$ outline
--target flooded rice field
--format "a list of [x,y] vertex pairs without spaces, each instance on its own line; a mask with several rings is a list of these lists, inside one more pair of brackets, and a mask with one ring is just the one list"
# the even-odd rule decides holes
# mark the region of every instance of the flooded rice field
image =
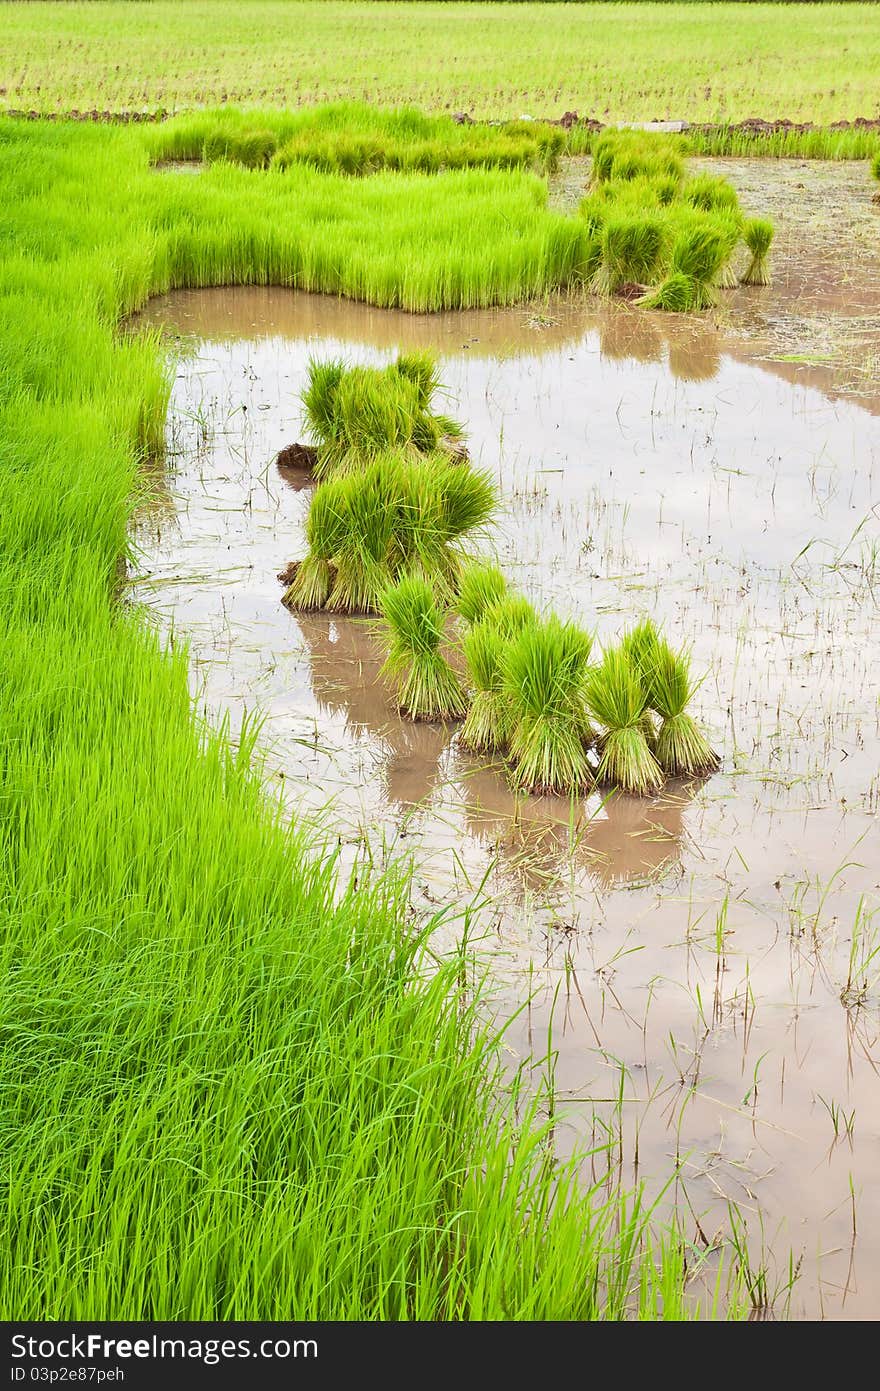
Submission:
[[[797,1317],[875,1318],[880,1296],[880,428],[880,402],[831,364],[767,361],[767,340],[743,327],[775,293],[793,317],[797,291],[750,291],[725,323],[643,313],[628,307],[552,303],[527,309],[416,317],[282,290],[183,292],[154,303],[143,317],[181,339],[168,431],[169,459],[138,519],[135,594],[163,631],[189,643],[193,689],[209,719],[261,714],[267,776],[296,815],[320,815],[351,853],[414,854],[416,910],[449,915],[438,940],[451,945],[466,922],[475,965],[501,1018],[516,1013],[504,1036],[509,1062],[552,1080],[558,1147],[610,1142],[616,1176],[657,1193],[680,1166],[660,1205],[704,1248],[734,1220],[746,1231],[757,1294]],[[692,642],[695,668],[707,673],[694,708],[723,757],[722,771],[703,783],[670,784],[659,798],[515,798],[500,771],[458,748],[455,727],[401,721],[378,677],[383,654],[371,620],[287,613],[276,573],[303,552],[308,480],[274,464],[279,448],[303,437],[298,398],[312,354],[384,363],[399,346],[437,349],[452,413],[466,423],[472,457],[497,475],[504,503],[493,545],[509,578],[531,598],[611,637],[642,613],[659,619],[673,644]]]

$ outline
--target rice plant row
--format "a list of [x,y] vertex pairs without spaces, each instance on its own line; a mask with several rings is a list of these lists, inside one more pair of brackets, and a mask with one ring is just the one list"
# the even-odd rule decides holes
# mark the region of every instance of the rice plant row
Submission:
[[[704,310],[716,304],[720,290],[739,284],[766,285],[770,280],[768,260],[774,225],[765,219],[745,219],[734,188],[722,177],[704,174],[688,177],[680,145],[668,136],[636,131],[605,132],[594,144],[591,190],[579,209],[590,231],[590,289],[602,296],[624,293],[646,307],[677,312]],[[750,253],[749,263],[738,281],[730,264],[740,242],[744,242]]]

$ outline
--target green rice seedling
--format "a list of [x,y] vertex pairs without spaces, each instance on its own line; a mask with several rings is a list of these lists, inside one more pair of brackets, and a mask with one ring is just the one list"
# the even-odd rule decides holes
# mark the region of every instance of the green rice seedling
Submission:
[[350,367],[337,360],[321,363],[310,361],[308,383],[302,397],[307,423],[319,450],[315,470],[319,478],[356,469],[386,451],[397,451],[422,455],[441,448],[445,440],[461,439],[463,432],[460,425],[446,416],[433,414],[428,407],[439,383],[435,363],[427,355],[409,354],[386,368]]
[[457,677],[440,649],[444,634],[443,616],[430,584],[420,576],[410,575],[384,590],[379,599],[379,609],[385,621],[388,647],[388,655],[382,672],[394,685],[398,708],[413,719],[440,720],[459,718],[466,713],[467,703]]
[[474,625],[507,595],[507,582],[503,573],[496,565],[486,562],[473,562],[462,568],[460,576],[455,608],[467,624]]
[[490,606],[484,615],[487,621],[509,638],[516,637],[524,628],[538,623],[538,616],[533,606],[523,595],[508,594]]
[[506,750],[511,736],[513,724],[513,706],[504,681],[504,658],[511,639],[487,618],[474,623],[463,636],[462,643],[472,693],[465,720],[459,735],[461,743],[475,752],[491,754]]
[[[880,150],[873,157],[871,164],[871,172],[874,179],[880,181]],[[880,203],[880,188],[874,193],[872,201],[876,203]]]
[[656,133],[632,131],[605,131],[596,141],[593,148],[592,178],[595,185],[614,180],[628,181],[644,176],[673,178],[679,185],[684,178],[684,166],[680,150],[668,137]]
[[310,358],[307,369],[308,383],[301,397],[307,425],[314,440],[320,445],[330,440],[335,432],[335,402],[339,384],[346,370],[346,363],[338,358],[321,360]]
[[719,758],[686,710],[696,688],[691,678],[689,657],[685,651],[675,653],[664,639],[659,639],[653,656],[650,682],[651,704],[661,718],[656,744],[656,756],[663,769],[671,775],[694,776],[712,772],[719,766]]
[[661,284],[637,301],[645,307],[680,311],[699,310],[711,307],[718,301],[717,280],[731,249],[723,233],[709,218],[694,222],[688,222],[677,234],[673,246],[669,272]]
[[729,181],[720,176],[707,174],[698,174],[688,179],[681,190],[681,201],[703,211],[712,212],[721,211],[734,212],[738,211],[739,205],[736,191]]
[[663,783],[662,771],[648,744],[642,723],[647,704],[646,694],[637,667],[622,647],[606,649],[600,664],[589,672],[586,683],[586,699],[589,710],[604,728],[601,757],[596,777],[599,782],[626,792],[647,794],[657,790]]
[[393,579],[392,565],[393,543],[401,496],[400,463],[392,456],[386,456],[360,471],[335,479],[343,523],[342,534],[334,557],[335,577],[326,606],[334,611],[369,614],[377,611],[380,596]]
[[584,686],[592,638],[582,630],[553,616],[545,621],[525,625],[507,647],[503,657],[504,688],[511,705],[510,751],[513,762],[513,778],[516,785],[527,790],[573,794],[587,788],[593,780],[586,751],[591,735],[584,705]]
[[653,675],[657,667],[660,636],[653,621],[646,617],[623,635],[620,642],[620,648],[638,674],[645,698],[645,707],[639,724],[652,751],[656,738],[656,730],[651,712],[654,705],[653,692]]
[[305,526],[309,552],[299,564],[293,579],[281,601],[290,609],[306,611],[323,608],[330,596],[334,578],[334,560],[343,542],[347,526],[344,490],[335,480],[317,487],[312,497]]
[[648,284],[652,282],[664,250],[665,230],[663,222],[658,216],[642,215],[610,215],[601,230],[601,260],[591,282],[591,288],[596,294],[611,295],[625,283]]
[[768,259],[774,233],[773,223],[766,219],[750,219],[744,224],[743,237],[751,254],[751,259],[741,280],[741,284],[764,286],[769,285],[771,281]]

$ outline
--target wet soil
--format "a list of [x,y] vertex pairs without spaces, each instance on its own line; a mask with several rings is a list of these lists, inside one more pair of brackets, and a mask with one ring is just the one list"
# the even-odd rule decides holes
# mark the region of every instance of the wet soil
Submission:
[[[277,289],[198,291],[155,301],[146,317],[184,340],[169,420],[169,463],[136,527],[140,564],[133,592],[163,631],[187,638],[198,708],[239,728],[245,710],[264,714],[265,779],[298,817],[321,816],[349,860],[368,848],[375,863],[413,851],[417,913],[440,916],[436,942],[453,945],[467,907],[469,940],[499,1018],[526,1004],[504,1036],[510,1062],[546,1079],[552,1038],[557,1147],[607,1141],[614,1157],[609,1176],[659,1189],[677,1161],[680,1175],[661,1201],[701,1247],[729,1229],[728,1202],[735,1202],[778,1311],[801,1317],[875,1318],[880,1290],[880,958],[867,960],[880,938],[880,394],[863,376],[861,346],[846,364],[765,361],[779,324],[824,325],[836,312],[814,307],[783,229],[773,288],[733,294],[725,320],[681,319],[614,305],[552,303],[514,310],[418,317]],[[640,612],[653,613],[707,675],[694,704],[724,760],[720,773],[700,783],[670,784],[658,798],[516,798],[498,769],[459,748],[454,727],[401,721],[378,677],[382,659],[374,622],[285,611],[277,572],[300,553],[310,488],[276,468],[278,450],[304,435],[298,402],[310,354],[385,362],[396,348],[435,347],[450,394],[443,408],[467,422],[472,456],[497,474],[506,505],[494,542],[508,577],[535,601],[575,615],[608,638]],[[842,302],[850,252],[834,261],[817,231],[824,295]],[[816,182],[799,206],[852,197],[851,170],[837,164],[840,185]],[[858,277],[861,304],[876,290]],[[799,1275],[787,1294],[790,1255]]]

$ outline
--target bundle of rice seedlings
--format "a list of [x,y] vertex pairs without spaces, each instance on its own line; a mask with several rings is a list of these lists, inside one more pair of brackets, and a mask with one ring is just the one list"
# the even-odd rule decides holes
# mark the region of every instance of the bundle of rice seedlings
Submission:
[[657,666],[660,636],[653,621],[646,617],[624,634],[620,643],[620,649],[627,658],[640,679],[645,700],[645,707],[639,722],[650,748],[654,749],[656,730],[650,709],[654,707],[653,692],[653,674]]
[[669,272],[661,284],[638,301],[643,307],[673,309],[680,312],[705,309],[717,303],[717,280],[730,252],[727,240],[715,222],[704,221],[686,223],[679,232],[673,245]]
[[540,620],[533,606],[524,596],[508,594],[491,605],[485,612],[485,620],[489,622],[509,640],[521,632],[525,627],[534,625]]
[[324,444],[333,437],[335,426],[335,399],[340,381],[346,370],[345,361],[338,359],[318,360],[310,357],[308,364],[308,383],[301,397],[307,425],[312,436],[318,445]]
[[673,178],[678,186],[684,178],[684,165],[678,150],[666,136],[657,133],[628,131],[606,131],[593,145],[592,181],[597,185],[615,180],[628,181],[644,176]]
[[401,568],[422,574],[433,583],[440,599],[447,604],[452,603],[458,592],[463,564],[467,557],[464,541],[485,534],[493,517],[497,503],[497,489],[488,471],[475,470],[470,464],[453,464],[446,456],[434,454],[426,457],[421,465],[411,468],[405,478],[405,498],[396,535],[396,543],[401,555]]
[[737,194],[733,186],[724,177],[708,174],[698,174],[687,180],[681,191],[681,199],[692,206],[707,212],[724,211],[737,211],[739,206]]
[[689,656],[684,650],[676,654],[665,640],[659,639],[653,653],[650,683],[650,702],[662,719],[656,741],[656,756],[665,771],[672,775],[694,776],[717,770],[720,760],[686,709],[697,686],[691,679]]
[[384,590],[378,602],[386,625],[388,653],[382,672],[394,685],[398,708],[413,719],[437,720],[461,717],[466,711],[466,701],[458,679],[440,649],[444,634],[443,617],[429,583],[418,576],[407,576]]
[[333,481],[316,488],[311,500],[305,528],[309,551],[306,557],[296,565],[292,579],[281,600],[290,609],[309,611],[322,608],[328,600],[333,583],[334,571],[333,561],[344,538],[347,525],[343,492]]
[[499,567],[487,562],[472,562],[463,568],[460,576],[457,599],[455,606],[458,613],[468,624],[473,625],[479,622],[491,608],[507,595],[507,582]]
[[751,254],[751,259],[741,280],[741,284],[765,286],[771,283],[768,261],[769,253],[775,231],[772,222],[766,219],[750,219],[744,224],[743,237]]
[[471,701],[459,737],[463,745],[478,753],[497,753],[507,748],[511,736],[513,720],[511,699],[505,688],[503,672],[505,653],[511,639],[488,620],[484,619],[475,623],[463,636],[462,645],[472,692]]
[[[871,164],[871,171],[872,175],[875,179],[880,180],[880,151],[873,158]],[[876,203],[880,203],[880,189],[874,193],[872,201]]]
[[604,728],[601,758],[596,775],[597,781],[632,793],[647,794],[659,788],[663,781],[662,771],[649,747],[642,723],[647,703],[645,691],[636,666],[624,650],[619,647],[606,650],[601,663],[589,673],[586,683],[586,701],[591,712]]
[[592,780],[586,749],[591,735],[584,705],[584,685],[592,638],[571,623],[565,623],[554,616],[543,622],[527,623],[505,649],[503,660],[503,684],[511,705],[510,753],[514,762],[513,775],[516,785],[527,790],[572,794],[589,786]]
[[611,216],[606,220],[601,233],[601,262],[591,281],[593,293],[609,296],[625,283],[648,284],[653,280],[664,250],[665,230],[662,220],[657,216],[633,214]]
[[392,457],[379,460],[359,473],[353,473],[335,480],[344,524],[334,558],[336,573],[327,604],[333,610],[351,613],[371,613],[377,610],[380,596],[393,578],[391,565],[392,547],[401,491],[398,461]]
[[447,416],[430,411],[431,397],[439,385],[435,365],[430,358],[408,353],[386,368],[350,367],[339,361],[309,363],[309,382],[302,396],[308,427],[319,448],[315,471],[318,477],[351,471],[390,450],[422,456],[442,448],[445,440],[458,441],[464,436],[460,425]]

